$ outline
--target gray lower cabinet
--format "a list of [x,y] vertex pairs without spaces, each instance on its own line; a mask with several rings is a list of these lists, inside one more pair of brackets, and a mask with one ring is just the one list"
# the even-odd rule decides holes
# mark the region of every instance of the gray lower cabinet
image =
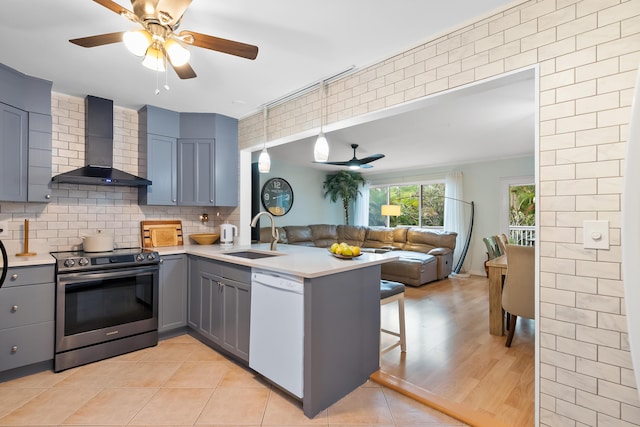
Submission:
[[165,332],[174,329],[183,327],[187,325],[187,256],[183,254],[176,255],[162,255],[160,261],[159,286],[159,323],[158,332]]
[[206,340],[247,362],[249,355],[250,297],[251,290],[250,283],[251,269],[247,267],[196,257],[189,257],[189,284],[188,325]]
[[55,296],[54,265],[27,267],[10,267],[4,286],[0,290],[0,372],[52,359],[54,354],[54,324]]

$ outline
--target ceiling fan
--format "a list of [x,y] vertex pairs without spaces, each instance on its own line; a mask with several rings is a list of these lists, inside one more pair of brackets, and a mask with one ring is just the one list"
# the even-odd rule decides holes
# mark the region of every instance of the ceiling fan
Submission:
[[196,78],[196,74],[188,62],[189,52],[185,47],[191,45],[253,60],[257,57],[258,47],[251,45],[187,30],[176,32],[179,27],[184,13],[193,0],[131,0],[133,12],[123,7],[111,0],[93,0],[93,1],[143,27],[144,29],[124,32],[117,32],[73,39],[68,41],[76,45],[89,48],[124,41],[128,49],[133,53],[145,57],[142,64],[156,71],[164,71],[166,59],[181,79]]
[[342,166],[347,166],[351,169],[370,168],[374,167],[368,163],[370,163],[386,156],[383,154],[374,154],[370,156],[360,159],[356,158],[356,150],[359,144],[351,144],[351,148],[353,149],[353,158],[347,161],[321,162],[313,162],[318,163],[333,165]]

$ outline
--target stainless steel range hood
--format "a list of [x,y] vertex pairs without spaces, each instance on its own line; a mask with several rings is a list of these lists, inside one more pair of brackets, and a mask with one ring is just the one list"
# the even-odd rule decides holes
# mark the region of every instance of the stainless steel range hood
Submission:
[[151,185],[151,181],[117,169],[113,168],[113,101],[88,95],[85,99],[85,158],[87,166],[60,174],[52,178],[53,182],[80,184],[137,187]]

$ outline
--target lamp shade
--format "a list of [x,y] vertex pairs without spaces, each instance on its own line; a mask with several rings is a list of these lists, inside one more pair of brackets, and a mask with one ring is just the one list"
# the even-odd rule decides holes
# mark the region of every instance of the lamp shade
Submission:
[[401,215],[401,206],[399,205],[382,205],[381,210],[381,215],[386,216],[397,216]]
[[164,57],[163,53],[159,49],[154,46],[150,46],[147,50],[146,54],[142,62],[142,65],[154,71],[158,71],[163,72],[165,71],[164,61]]
[[329,152],[329,148],[327,140],[323,132],[320,132],[315,144],[314,149],[314,160],[317,162],[325,162],[328,160]]
[[148,48],[152,41],[151,36],[146,30],[132,30],[124,33],[123,37],[123,41],[126,47],[129,51],[135,55],[140,57],[144,56]]
[[262,151],[259,157],[258,166],[259,172],[262,173],[269,173],[270,171],[270,167],[271,163],[270,161],[270,157],[267,151],[266,146]]
[[165,50],[173,66],[181,66],[187,63],[190,58],[190,54],[189,50],[176,41],[172,39],[168,39],[164,45]]

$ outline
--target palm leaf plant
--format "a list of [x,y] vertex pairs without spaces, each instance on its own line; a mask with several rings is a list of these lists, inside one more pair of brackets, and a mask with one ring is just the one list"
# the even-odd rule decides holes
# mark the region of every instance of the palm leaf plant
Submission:
[[323,184],[324,196],[326,199],[328,195],[331,201],[336,202],[338,198],[342,199],[343,207],[345,215],[345,224],[349,224],[349,206],[351,201],[356,199],[358,195],[362,195],[359,189],[359,186],[365,184],[365,180],[360,173],[352,171],[340,171],[335,174],[329,175],[327,177]]

